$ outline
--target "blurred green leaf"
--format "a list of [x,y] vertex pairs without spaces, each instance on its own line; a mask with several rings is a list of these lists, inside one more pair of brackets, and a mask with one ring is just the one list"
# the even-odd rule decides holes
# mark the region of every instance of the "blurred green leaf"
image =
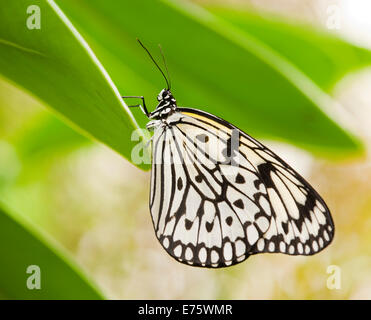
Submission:
[[84,144],[88,144],[90,140],[81,135],[66,125],[59,119],[49,113],[44,113],[30,119],[29,124],[22,128],[13,139],[15,145],[19,156],[22,160],[31,160],[46,156],[50,157],[51,154],[67,151]]
[[[164,85],[164,80],[139,45],[134,42],[138,36],[160,60],[157,43],[161,43],[164,49],[171,75],[174,93],[179,105],[203,109],[226,119],[254,136],[284,140],[317,153],[328,155],[359,151],[362,147],[358,139],[340,126],[328,113],[329,105],[334,101],[299,68],[299,63],[291,62],[258,38],[259,34],[250,34],[245,30],[187,1],[154,0],[148,1],[101,1],[97,0],[81,1],[66,0],[57,1],[89,43],[106,67],[122,94],[128,95],[137,94],[147,96],[147,104],[154,106],[155,97]],[[302,44],[299,40],[281,38],[280,25],[276,35],[281,42],[292,41],[292,55],[301,54]],[[314,60],[308,60],[307,69],[316,68]],[[146,119],[138,112],[138,120],[142,125]],[[323,82],[328,84],[332,81],[328,80]]]
[[[25,220],[13,214],[10,214],[0,207],[0,241],[2,244],[0,247],[0,254],[2,258],[2,262],[0,265],[0,291],[3,298],[10,299],[103,299],[104,297],[95,286],[77,266],[72,263],[62,249],[52,244],[53,242]],[[26,281],[31,274],[27,274],[26,271],[29,265],[35,265],[39,266],[41,273],[41,290],[29,290],[26,285]]]
[[15,178],[19,179],[19,173],[24,174],[31,174],[34,178],[39,179],[44,175],[53,164],[58,157],[64,156],[68,153],[73,151],[77,148],[91,144],[92,140],[85,137],[77,132],[56,116],[52,112],[48,111],[21,89],[0,78],[0,188],[6,184],[13,182]]
[[260,14],[241,9],[237,10],[230,7],[212,6],[207,6],[207,9],[235,25],[245,32],[253,36],[263,42],[292,63],[308,76],[319,86],[326,91],[330,91],[335,84],[347,73],[371,64],[371,52],[366,49],[358,47],[347,42],[328,32],[323,31],[297,21],[285,20],[280,17],[267,14]]
[[[53,1],[18,0],[7,3],[0,12],[0,73],[14,83],[23,88],[47,104],[75,128],[79,128],[87,135],[95,138],[106,144],[127,158],[130,158],[131,150],[133,145],[130,138],[133,130],[137,128],[137,124],[125,105],[121,100],[118,91],[88,46]],[[27,12],[27,8],[32,5],[39,5],[41,16],[41,29],[29,29],[25,23],[33,14]]]

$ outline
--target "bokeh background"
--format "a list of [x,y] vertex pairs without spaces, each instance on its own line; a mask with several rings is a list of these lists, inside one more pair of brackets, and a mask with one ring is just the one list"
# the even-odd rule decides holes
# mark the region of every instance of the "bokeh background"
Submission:
[[[369,153],[371,142],[371,68],[363,68],[344,77],[332,88],[330,94],[339,103],[338,108],[347,115],[347,121],[352,124],[352,131],[364,144],[364,152],[346,156],[325,157],[277,140],[263,137],[263,141],[311,182],[326,201],[332,212],[336,227],[335,240],[326,250],[312,257],[293,257],[277,254],[256,255],[236,266],[220,270],[206,270],[185,266],[171,259],[156,240],[151,221],[148,206],[150,172],[139,169],[111,149],[82,135],[68,126],[38,99],[5,78],[0,78],[0,198],[9,208],[35,225],[61,244],[98,285],[109,299],[371,299],[371,161]],[[217,5],[274,17],[334,34],[363,48],[371,48],[371,5],[368,1],[286,0],[232,1],[196,0],[197,4],[205,6]],[[329,276],[326,269],[331,265],[339,266],[341,271],[341,289],[330,290],[325,284]],[[337,24],[329,24],[329,16],[335,14],[339,19]],[[142,94],[132,79],[134,91],[129,94]],[[144,115],[134,113],[140,123],[145,123]],[[146,98],[154,106],[155,95]],[[158,92],[162,87],[162,81],[158,76]],[[80,11],[80,15],[88,17],[89,11]],[[166,35],[158,35],[157,43]]]

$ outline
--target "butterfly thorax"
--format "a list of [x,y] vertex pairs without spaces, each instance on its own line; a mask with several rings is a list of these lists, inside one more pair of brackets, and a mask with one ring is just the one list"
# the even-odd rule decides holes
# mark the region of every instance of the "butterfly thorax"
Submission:
[[175,112],[177,108],[176,101],[171,92],[169,89],[163,89],[159,94],[157,98],[159,102],[156,108],[153,112],[151,112],[149,117],[152,119],[158,119],[158,120],[166,118],[174,112]]

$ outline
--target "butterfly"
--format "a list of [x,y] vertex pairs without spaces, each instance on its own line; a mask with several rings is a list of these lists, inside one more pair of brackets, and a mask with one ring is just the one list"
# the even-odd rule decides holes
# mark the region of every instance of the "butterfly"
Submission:
[[175,259],[184,264],[201,267],[216,268],[229,266],[242,262],[251,255],[261,253],[282,253],[292,255],[312,255],[318,253],[331,243],[334,235],[334,223],[327,205],[317,192],[294,169],[267,147],[230,123],[212,114],[196,109],[179,107],[172,93],[166,76],[143,44],[138,40],[161,72],[168,86],[160,92],[157,98],[158,104],[154,112],[148,112],[143,97],[129,95],[129,98],[141,98],[143,103],[139,106],[151,121],[147,125],[147,129],[152,130],[152,165],[149,206],[156,236],[163,248]]

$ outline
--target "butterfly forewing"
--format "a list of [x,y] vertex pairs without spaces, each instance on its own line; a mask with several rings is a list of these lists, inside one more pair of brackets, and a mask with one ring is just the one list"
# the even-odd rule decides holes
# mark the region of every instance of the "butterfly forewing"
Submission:
[[192,265],[207,267],[223,267],[238,263],[246,259],[249,255],[264,252],[280,252],[290,254],[311,255],[321,250],[329,244],[333,237],[334,227],[328,208],[316,191],[297,173],[286,163],[266,147],[229,123],[213,115],[195,109],[180,108],[166,119],[166,125],[161,125],[156,128],[153,138],[152,174],[151,183],[150,208],[156,235],[167,252],[178,261]]

